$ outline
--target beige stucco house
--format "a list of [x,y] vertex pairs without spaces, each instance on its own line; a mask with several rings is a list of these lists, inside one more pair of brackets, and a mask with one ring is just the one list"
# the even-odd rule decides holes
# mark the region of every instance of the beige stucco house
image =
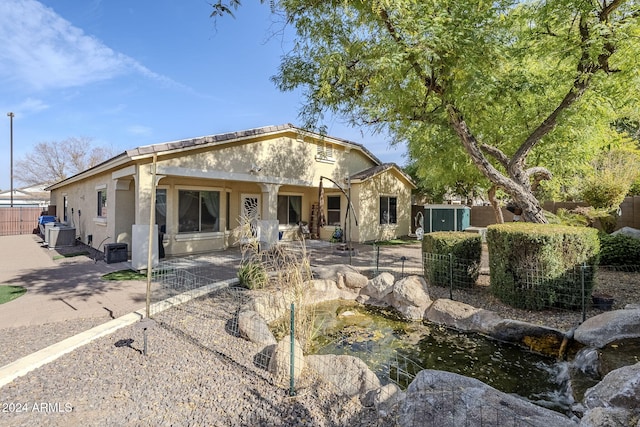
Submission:
[[[241,228],[242,223],[250,223],[250,233],[265,243],[298,238],[302,221],[308,224],[311,237],[329,241],[337,225],[345,229],[354,243],[392,238],[409,234],[412,180],[394,164],[381,162],[362,145],[341,139],[309,132],[287,124],[139,147],[125,152],[95,167],[50,186],[52,204],[60,221],[76,228],[77,239],[99,249],[109,243],[127,243],[132,256],[148,247],[150,222],[153,214],[166,256],[176,256],[224,249],[237,245],[247,237],[247,226]],[[316,225],[319,214],[324,214],[327,225],[321,228]],[[351,200],[352,209],[347,221],[347,195]],[[319,201],[321,177],[323,197]],[[151,196],[155,190],[155,204]]]

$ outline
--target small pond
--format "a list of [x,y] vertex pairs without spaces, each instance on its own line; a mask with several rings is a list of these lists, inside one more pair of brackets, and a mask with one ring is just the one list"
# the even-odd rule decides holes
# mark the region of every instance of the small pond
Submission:
[[574,401],[569,384],[567,363],[557,363],[555,359],[532,353],[518,346],[489,339],[478,334],[465,333],[430,323],[408,323],[397,318],[392,311],[336,302],[316,306],[317,324],[322,333],[314,342],[314,351],[318,354],[346,354],[360,357],[377,374],[383,383],[394,381],[404,388],[410,383],[416,373],[422,369],[435,369],[448,371],[475,378],[503,392],[516,394],[537,404],[566,414]]

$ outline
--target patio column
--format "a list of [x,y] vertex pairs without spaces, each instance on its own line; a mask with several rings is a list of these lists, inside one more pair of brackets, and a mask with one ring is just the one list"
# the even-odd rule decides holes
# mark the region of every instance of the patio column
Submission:
[[262,208],[260,224],[260,240],[263,247],[267,249],[272,245],[276,244],[279,238],[278,232],[277,205],[277,198],[280,185],[278,184],[271,184],[259,183],[262,191]]
[[281,185],[277,184],[271,184],[259,183],[262,193],[262,207],[261,218],[264,220],[277,220],[277,201],[278,191]]

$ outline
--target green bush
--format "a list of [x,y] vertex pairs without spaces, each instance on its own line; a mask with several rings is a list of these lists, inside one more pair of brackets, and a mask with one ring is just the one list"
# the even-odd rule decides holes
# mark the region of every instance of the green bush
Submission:
[[482,249],[482,240],[480,235],[466,232],[436,232],[426,234],[423,238],[422,248],[425,277],[428,283],[439,286],[451,286],[455,288],[465,288],[472,287],[476,282],[479,275]]
[[640,240],[623,234],[611,235],[600,233],[600,265],[607,266],[640,265]]
[[598,231],[592,228],[524,223],[512,223],[488,226],[487,239],[490,263],[490,291],[505,303],[518,308],[539,310],[554,307],[576,309],[582,306],[582,285],[584,281],[584,298],[590,298],[594,283],[594,275],[598,262],[599,246]]
[[237,275],[239,280],[240,286],[250,289],[261,289],[265,288],[268,282],[268,275],[262,263],[253,261],[251,261],[244,264],[242,264],[238,270]]

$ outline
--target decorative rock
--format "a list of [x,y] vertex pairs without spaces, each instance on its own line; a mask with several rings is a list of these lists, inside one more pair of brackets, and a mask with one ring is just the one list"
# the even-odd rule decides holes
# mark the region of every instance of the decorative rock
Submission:
[[359,292],[363,295],[366,295],[378,300],[382,301],[387,295],[393,291],[393,287],[395,279],[393,275],[387,272],[384,272],[376,277],[368,281],[368,284]]
[[615,235],[620,234],[624,235],[638,239],[640,239],[640,230],[630,227],[626,226],[619,229],[610,234]]
[[626,309],[611,311],[589,318],[578,327],[575,332],[574,339],[584,345],[597,348],[601,348],[614,341],[630,338],[640,338],[640,309]]
[[604,426],[613,427],[626,427],[631,425],[632,416],[629,411],[619,408],[608,408],[598,407],[587,412],[582,418],[579,427],[600,427]]
[[[277,383],[286,384],[290,378],[290,372],[291,360],[290,356],[291,352],[291,341],[288,336],[278,342],[274,349],[270,359],[268,369]],[[298,341],[294,339],[294,378],[297,382],[305,365],[305,359],[303,355],[302,347]]]
[[468,425],[500,426],[510,424],[516,419],[520,425],[547,427],[577,426],[575,422],[555,411],[541,407],[517,397],[499,391],[475,379],[452,373],[432,370],[424,370],[419,372],[406,391],[406,397],[400,403],[398,418],[398,426],[418,426],[427,424],[442,427]]
[[358,294],[347,288],[340,288],[335,281],[327,279],[315,279],[311,281],[310,291],[305,298],[306,304],[315,304],[327,301],[342,299],[349,300],[354,300],[357,298]]
[[380,416],[384,417],[402,400],[405,398],[405,394],[395,383],[390,383],[368,392],[362,402],[363,405],[367,407],[374,407]]
[[388,295],[385,299],[389,304],[395,308],[408,320],[422,321],[426,310],[432,302],[427,293],[427,287],[426,282],[422,277],[416,276],[409,276],[395,283],[392,293]]
[[255,311],[257,313],[268,323],[280,318],[286,314],[290,307],[290,303],[282,295],[266,291],[254,291],[254,296],[248,304],[246,309]]
[[338,285],[340,288],[340,283],[343,283],[344,287],[358,291],[367,285],[369,280],[367,277],[357,272],[346,271],[338,275]]
[[482,309],[476,308],[470,305],[448,299],[438,299],[429,307],[425,314],[425,318],[432,322],[446,325],[464,331],[473,331],[483,333],[487,333],[493,331],[494,325],[503,320],[494,312]]
[[351,397],[358,396],[362,401],[369,391],[379,388],[381,384],[378,378],[361,359],[353,356],[328,354],[326,355],[312,355],[305,358],[306,366],[312,369],[323,379],[334,386],[338,394]]
[[488,334],[494,338],[499,340],[522,344],[534,351],[540,353],[554,356],[558,356],[563,341],[565,337],[565,333],[559,330],[525,322],[508,319],[503,319],[493,325]]
[[346,288],[355,289],[359,289],[367,285],[368,279],[367,277],[359,273],[357,269],[352,266],[343,264],[336,264],[338,265],[333,265],[318,267],[314,267],[312,271],[314,279],[322,279],[335,281],[340,289]]
[[611,372],[604,377],[601,382],[586,391],[583,401],[583,404],[589,409],[593,409],[599,407],[616,407],[631,411],[636,416],[640,415],[640,363],[636,363],[635,365],[627,366],[617,369]]
[[277,341],[273,335],[267,324],[261,316],[254,311],[246,310],[239,313],[238,318],[238,327],[240,336],[250,341],[263,346],[269,346],[277,343]]

